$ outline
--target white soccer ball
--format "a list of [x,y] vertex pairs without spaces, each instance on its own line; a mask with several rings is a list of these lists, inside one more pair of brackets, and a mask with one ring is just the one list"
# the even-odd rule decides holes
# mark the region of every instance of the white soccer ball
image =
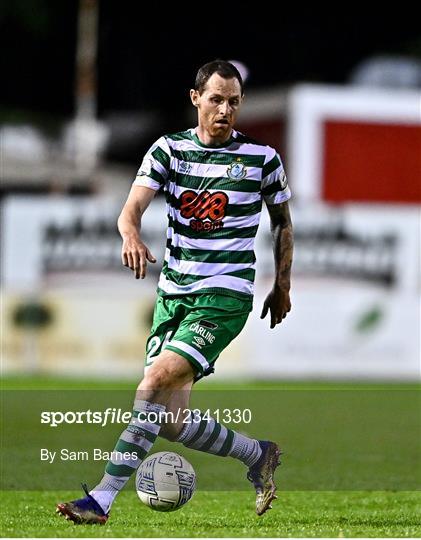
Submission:
[[178,454],[173,452],[158,452],[145,459],[138,469],[136,475],[136,490],[139,497],[142,502],[154,510],[166,512],[175,510],[179,508],[189,501],[193,494],[195,489],[196,476],[193,468],[187,460]]

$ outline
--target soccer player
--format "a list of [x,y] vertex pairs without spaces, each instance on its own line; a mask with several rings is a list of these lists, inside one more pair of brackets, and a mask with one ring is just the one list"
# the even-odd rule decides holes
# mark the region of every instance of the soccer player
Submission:
[[265,299],[261,317],[270,312],[270,328],[274,327],[284,319],[291,307],[289,294],[293,244],[292,228],[288,204],[290,192],[280,157],[273,148],[259,143],[234,130],[234,125],[244,97],[242,77],[230,62],[215,60],[199,68],[190,98],[199,115],[197,128],[159,138],[145,156],[117,223],[123,240],[122,263],[133,271],[136,279],[145,277],[148,264],[157,261],[141,237],[141,218],[157,191],[163,188],[166,196],[168,219],[166,253],[158,285],[152,328],[147,342],[144,378],[138,386],[132,420],[120,437],[99,484],[81,499],[57,505],[57,512],[78,523],[106,523],[113,501],[150,450],[158,435],[197,450],[238,459],[248,467],[247,478],[253,483],[256,493],[256,511],[260,516],[270,507],[275,496],[274,472],[279,463],[280,450],[275,442],[253,439],[223,426],[214,419],[196,418],[187,424],[179,414],[179,421],[168,422],[163,412],[188,409],[192,383],[214,371],[215,362],[221,352],[243,329],[252,307],[255,258],[253,247],[263,200],[269,211],[274,248],[275,276],[273,287]]

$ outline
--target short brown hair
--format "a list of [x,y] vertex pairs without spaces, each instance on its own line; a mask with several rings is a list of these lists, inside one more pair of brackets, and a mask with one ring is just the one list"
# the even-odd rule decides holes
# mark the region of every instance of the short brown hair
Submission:
[[232,63],[219,59],[207,63],[200,67],[197,73],[195,81],[195,90],[202,94],[206,84],[210,77],[215,73],[216,73],[225,79],[236,78],[240,84],[241,90],[241,95],[243,95],[243,80],[237,68]]

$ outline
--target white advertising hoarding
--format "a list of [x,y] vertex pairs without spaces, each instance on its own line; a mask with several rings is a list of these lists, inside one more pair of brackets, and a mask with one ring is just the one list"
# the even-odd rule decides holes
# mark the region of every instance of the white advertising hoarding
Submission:
[[[303,207],[292,205],[296,244],[291,296],[294,308],[282,324],[270,331],[268,319],[259,320],[262,304],[273,279],[273,260],[268,218],[264,209],[256,246],[258,264],[254,309],[243,332],[217,360],[215,376],[321,378],[385,378],[417,379],[420,373],[420,225],[419,208],[383,206],[369,207],[348,205],[340,208],[314,204]],[[149,266],[149,276],[145,281],[137,280],[120,263],[120,240],[116,228],[116,220],[119,210],[113,201],[105,199],[15,198],[5,200],[2,208],[3,290],[3,370],[14,371],[37,367],[45,371],[100,376],[138,376],[143,366],[144,347],[150,323],[157,280],[165,244],[165,207],[162,199],[154,200],[147,212],[142,227],[144,239],[159,262]],[[34,299],[47,305],[53,313],[51,324],[30,338],[38,349],[36,359],[25,359],[29,333],[13,324],[13,314],[19,305]]]

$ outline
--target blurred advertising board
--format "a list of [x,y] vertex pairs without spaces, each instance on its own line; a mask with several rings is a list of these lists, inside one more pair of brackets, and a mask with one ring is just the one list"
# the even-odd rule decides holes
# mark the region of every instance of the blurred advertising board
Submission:
[[[273,280],[273,261],[268,216],[264,209],[256,244],[257,274],[254,310],[244,330],[216,362],[216,377],[239,377],[417,379],[420,373],[420,233],[419,208],[415,206],[379,205],[351,205],[333,206],[315,202],[302,205],[297,201],[292,204],[296,250],[293,270],[292,311],[280,326],[270,331],[268,320],[259,320],[262,304]],[[38,371],[86,376],[132,377],[141,375],[146,340],[151,321],[156,285],[164,252],[166,219],[164,200],[159,197],[153,201],[142,222],[142,236],[159,262],[148,266],[149,274],[145,280],[135,280],[130,271],[120,264],[121,241],[116,228],[116,220],[120,209],[113,200],[103,198],[11,197],[2,203],[2,358],[4,371]]]
[[291,90],[288,99],[288,169],[295,196],[305,202],[321,200],[331,204],[357,203],[400,204],[421,205],[421,91],[413,90],[348,86],[298,85]]

